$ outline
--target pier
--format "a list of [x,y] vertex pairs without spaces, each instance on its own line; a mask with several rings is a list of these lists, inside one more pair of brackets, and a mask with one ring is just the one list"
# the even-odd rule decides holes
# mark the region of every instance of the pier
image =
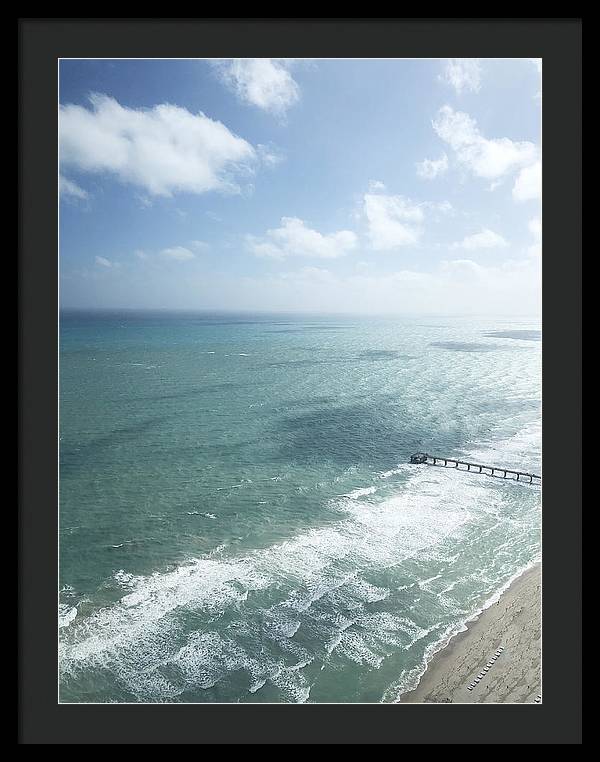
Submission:
[[433,456],[427,453],[419,452],[414,454],[410,458],[410,463],[415,464],[424,464],[452,468],[460,470],[484,474],[499,478],[508,478],[513,480],[531,484],[541,484],[541,476],[534,474],[506,468],[472,463],[451,458],[437,456]]

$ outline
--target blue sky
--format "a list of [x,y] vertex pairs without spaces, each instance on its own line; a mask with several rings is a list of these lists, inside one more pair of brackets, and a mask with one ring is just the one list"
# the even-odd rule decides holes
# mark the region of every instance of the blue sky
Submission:
[[541,61],[530,59],[356,60],[202,59],[196,60],[64,60],[60,62],[60,295],[63,308],[159,308],[388,313],[470,313],[537,314],[540,302],[541,236]]

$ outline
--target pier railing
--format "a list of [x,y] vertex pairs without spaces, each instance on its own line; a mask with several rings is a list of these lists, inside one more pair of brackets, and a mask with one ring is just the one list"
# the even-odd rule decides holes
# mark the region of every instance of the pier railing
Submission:
[[528,473],[506,468],[473,463],[447,457],[433,456],[427,453],[414,453],[410,458],[410,462],[414,464],[424,464],[452,468],[465,471],[480,473],[499,478],[506,478],[531,484],[541,484],[541,476],[536,474]]

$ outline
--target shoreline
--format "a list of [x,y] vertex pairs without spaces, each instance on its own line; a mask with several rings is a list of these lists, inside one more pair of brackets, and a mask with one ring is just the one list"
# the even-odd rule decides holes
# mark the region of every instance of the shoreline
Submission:
[[[399,703],[534,703],[541,693],[541,563],[538,562],[518,576],[493,604],[486,608],[474,619],[466,623],[466,630],[459,632],[431,659],[416,688],[400,695]],[[468,689],[501,647],[503,650],[472,690]]]

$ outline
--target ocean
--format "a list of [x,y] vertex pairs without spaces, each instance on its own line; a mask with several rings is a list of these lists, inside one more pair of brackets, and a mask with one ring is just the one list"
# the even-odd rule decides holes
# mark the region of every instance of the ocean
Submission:
[[541,474],[541,331],[536,320],[484,317],[374,317],[137,312],[63,312],[60,321],[59,696],[60,702],[361,703],[393,702],[415,685],[432,655],[516,575],[540,558],[541,495],[539,486],[407,462],[415,450]]

